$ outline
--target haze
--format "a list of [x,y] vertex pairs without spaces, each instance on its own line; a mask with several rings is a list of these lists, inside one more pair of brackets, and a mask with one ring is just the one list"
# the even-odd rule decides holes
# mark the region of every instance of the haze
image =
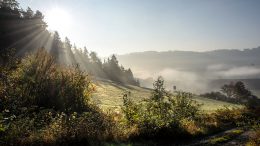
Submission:
[[68,36],[72,42],[81,47],[85,46],[91,50],[95,51],[101,56],[107,56],[113,53],[122,54],[133,52],[139,52],[151,50],[157,51],[178,50],[185,51],[189,50],[194,51],[202,51],[220,49],[236,49],[251,48],[259,46],[260,38],[260,15],[260,1],[256,0],[221,0],[216,1],[208,0],[126,0],[79,0],[75,1],[67,0],[18,0],[23,9],[30,7],[34,10],[39,10],[46,14],[53,9],[65,10],[69,17],[69,24],[64,24],[67,28],[58,30],[62,37]]

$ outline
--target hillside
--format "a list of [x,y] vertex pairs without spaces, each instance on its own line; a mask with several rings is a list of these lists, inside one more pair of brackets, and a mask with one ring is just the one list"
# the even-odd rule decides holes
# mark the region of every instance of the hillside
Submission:
[[[130,91],[131,98],[132,98],[137,102],[142,100],[142,99],[150,97],[152,90],[148,88],[144,88],[130,85],[125,85],[119,84],[109,81],[96,81],[95,83],[96,87],[96,91],[93,96],[94,101],[105,110],[109,109],[116,110],[120,109],[120,105],[121,106],[123,102],[122,97],[123,99],[123,94],[128,92]],[[198,96],[193,98],[199,103],[202,104],[202,109],[208,112],[213,111],[217,109],[222,108],[225,106],[232,107],[241,107],[241,106],[225,102],[209,99]]]

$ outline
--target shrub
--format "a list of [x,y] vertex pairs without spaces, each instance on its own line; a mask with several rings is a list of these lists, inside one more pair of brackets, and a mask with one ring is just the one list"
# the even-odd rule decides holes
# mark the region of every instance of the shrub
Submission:
[[[199,114],[199,106],[196,102],[192,100],[192,95],[189,93],[179,92],[175,95],[169,94],[164,88],[164,82],[162,78],[158,78],[158,79],[154,84],[154,90],[150,99],[147,99],[140,103],[134,103],[128,96],[124,96],[124,101],[122,109],[126,119],[130,125],[136,125],[138,128],[138,135],[142,137],[159,137],[163,139],[175,136],[190,135],[187,131],[188,128],[197,128],[194,121]],[[191,124],[191,126],[187,126],[187,124]]]
[[93,108],[93,110],[79,114],[75,112],[68,114],[61,112],[55,111],[51,109],[42,109],[39,113],[33,112],[27,109],[22,113],[16,117],[12,119],[8,117],[8,125],[0,138],[0,142],[4,141],[7,146],[7,144],[14,145],[33,145],[38,143],[50,145],[51,144],[59,145],[68,144],[72,142],[79,143],[83,142],[85,144],[92,142],[105,141],[103,140],[114,139],[117,128],[114,122],[111,117],[101,112],[99,109]]
[[250,128],[252,133],[249,136],[249,138],[246,144],[246,146],[256,146],[260,145],[260,120],[259,113],[255,113],[256,115],[255,119],[252,119],[246,123],[247,128]]
[[105,114],[95,105],[90,100],[91,94],[94,90],[94,86],[91,82],[90,77],[80,70],[78,66],[70,67],[72,68],[60,66],[54,63],[54,58],[42,49],[34,54],[31,54],[22,59],[18,65],[13,69],[3,68],[4,72],[5,78],[1,78],[0,91],[1,109],[2,113],[0,113],[0,145],[4,144],[5,145],[35,145],[40,143],[43,144],[67,144],[68,142],[72,142],[80,143],[82,140],[86,144],[98,142],[99,140],[114,139],[119,132],[118,132],[116,124],[111,116]]
[[222,124],[231,125],[235,125],[243,120],[244,117],[243,116],[244,111],[243,110],[245,109],[235,109],[237,108],[230,109],[227,107],[226,107],[222,109],[218,109],[216,112],[212,113],[214,117],[217,121],[219,124],[224,125]]
[[74,111],[81,112],[87,109],[88,102],[93,89],[90,77],[83,72],[79,70],[78,66],[71,68],[66,68],[58,65],[54,63],[53,57],[48,54],[45,50],[42,49],[37,52],[28,56],[21,60],[21,63],[17,67],[9,76],[8,91],[7,89],[9,103],[15,104],[16,106],[23,107],[38,106],[40,107],[53,108],[57,110],[68,112],[72,112]]
[[138,119],[140,115],[139,116],[139,111],[141,108],[142,107],[138,104],[135,104],[132,99],[130,99],[128,94],[124,94],[123,99],[123,104],[122,108],[121,108],[124,114],[126,121],[128,125],[132,125],[136,124],[136,122],[140,119]]

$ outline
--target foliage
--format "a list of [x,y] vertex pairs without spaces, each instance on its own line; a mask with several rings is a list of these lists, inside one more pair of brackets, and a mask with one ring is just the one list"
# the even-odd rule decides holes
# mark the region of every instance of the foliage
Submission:
[[124,69],[124,67],[119,65],[116,57],[113,55],[111,59],[108,58],[106,62],[102,62],[101,60],[95,52],[90,52],[90,54],[85,46],[83,52],[81,48],[77,48],[75,44],[72,48],[70,40],[66,37],[64,42],[62,41],[58,32],[51,33],[46,29],[47,25],[44,21],[44,16],[38,9],[35,13],[29,6],[26,10],[21,9],[18,2],[15,0],[4,0],[0,2],[0,55],[0,64],[4,64],[7,62],[6,57],[1,54],[5,54],[12,48],[16,49],[15,55],[20,57],[24,57],[27,53],[31,53],[37,51],[34,49],[42,48],[42,47],[46,48],[54,58],[55,63],[62,65],[70,66],[80,64],[79,68],[83,71],[87,72],[93,75],[98,78],[106,79],[125,84],[139,85],[139,81],[135,79],[131,70],[132,69]]
[[53,57],[48,54],[45,50],[41,49],[34,54],[31,54],[22,59],[12,70],[7,67],[0,68],[5,71],[4,74],[5,78],[1,77],[1,87],[0,98],[1,102],[0,125],[0,143],[5,142],[5,144],[18,145],[32,145],[37,143],[50,144],[61,144],[74,141],[79,142],[84,139],[88,142],[108,139],[113,139],[119,133],[112,117],[108,114],[104,114],[96,105],[92,104],[90,98],[94,88],[89,76],[80,70],[77,66],[73,68],[62,67],[62,66],[56,64]]
[[256,146],[260,145],[260,126],[259,121],[257,124],[256,122],[253,126],[253,132],[252,137],[251,135],[248,141],[246,144],[246,146]]
[[123,105],[122,110],[124,114],[128,124],[130,125],[134,123],[134,122],[138,120],[139,116],[138,114],[140,109],[141,109],[141,106],[137,104],[134,103],[133,100],[128,97],[129,96],[128,94],[124,94],[123,99],[123,103],[124,107]]
[[260,106],[260,101],[256,96],[252,94],[250,90],[246,88],[243,82],[239,81],[234,83],[232,81],[230,84],[226,84],[221,87],[221,92],[213,92],[202,94],[203,97],[212,99],[224,101],[232,103],[241,104],[242,104],[248,107],[249,108],[256,108]]
[[146,99],[141,103],[134,103],[128,96],[124,96],[124,105],[122,109],[128,124],[133,125],[137,125],[139,133],[139,135],[146,137],[155,137],[166,138],[170,136],[180,136],[184,134],[189,135],[184,128],[183,121],[191,121],[195,120],[199,114],[199,105],[194,102],[191,98],[191,94],[187,93],[180,92],[175,95],[170,95],[164,88],[164,80],[160,77],[154,82],[154,90],[150,99]]
[[[194,102],[190,93],[179,92],[173,95],[168,93],[164,87],[164,80],[160,77],[154,82],[154,89],[150,98],[137,103],[132,100],[129,94],[124,94],[123,101],[122,111],[124,115],[124,121],[119,113],[105,113],[92,103],[91,96],[95,89],[89,76],[84,71],[91,73],[97,77],[112,80],[116,82],[136,85],[140,84],[134,77],[131,69],[126,69],[120,65],[115,55],[102,62],[95,52],[89,52],[87,48],[81,49],[71,45],[70,41],[67,37],[63,43],[58,32],[51,33],[46,30],[46,23],[43,21],[44,17],[40,11],[33,12],[29,7],[25,10],[20,9],[18,3],[14,0],[1,0],[0,5],[0,26],[0,108],[0,145],[35,145],[39,144],[54,145],[62,145],[85,144],[100,145],[100,141],[111,140],[116,140],[123,137],[127,139],[130,136],[139,136],[149,138],[157,137],[164,138],[185,136],[185,138],[199,133],[214,123],[219,128],[226,124],[233,125],[240,123],[250,124],[259,121],[253,113],[236,110],[225,109],[217,111],[211,115],[201,115],[198,104]],[[224,86],[223,92],[242,101],[252,95],[240,81],[233,86]],[[35,52],[35,49],[43,46],[47,46],[46,50],[40,49]],[[15,55],[24,58],[16,59]],[[34,52],[34,54],[27,55],[25,54]],[[52,41],[47,43],[48,39]],[[254,100],[248,100],[254,103]]]
[[209,125],[215,122],[218,128],[226,124],[234,123],[248,117],[253,118],[246,114],[242,115],[242,111],[236,110],[220,110],[215,113],[211,114],[213,121],[209,124],[205,123],[209,121],[207,116],[203,117],[199,109],[199,105],[193,101],[192,94],[188,93],[180,92],[173,94],[168,93],[164,87],[164,82],[162,78],[158,78],[154,84],[154,89],[150,98],[144,100],[138,103],[134,102],[129,93],[125,94],[123,98],[123,102],[122,111],[124,115],[124,121],[119,114],[105,114],[96,106],[92,103],[90,98],[94,88],[88,76],[78,69],[78,67],[70,68],[64,67],[56,64],[53,57],[43,50],[37,52],[29,55],[16,64],[13,68],[3,67],[5,78],[1,78],[1,91],[0,98],[2,102],[0,118],[0,142],[7,142],[4,144],[23,145],[33,145],[38,143],[50,145],[51,144],[77,144],[81,143],[86,144],[99,145],[102,141],[122,139],[129,140],[128,138],[152,138],[165,139],[174,137],[187,138],[201,134],[205,129],[209,129]]
[[20,115],[12,119],[7,117],[5,122],[8,122],[8,128],[4,131],[4,135],[0,139],[6,142],[6,144],[21,145],[33,145],[38,143],[51,145],[49,144],[61,145],[71,143],[74,141],[77,143],[84,141],[84,144],[88,144],[90,142],[97,142],[101,140],[112,139],[117,130],[115,124],[110,117],[106,115],[99,110],[94,108],[94,109],[88,112],[84,112],[81,114],[76,113],[76,112],[69,114],[52,110],[53,109],[43,109],[38,112],[35,111],[35,109],[27,109],[23,111]]
[[236,124],[240,121],[242,121],[244,117],[243,116],[244,111],[243,110],[245,109],[238,109],[232,108],[234,109],[228,109],[230,108],[226,107],[222,109],[219,109],[212,114],[215,118],[219,124],[221,124],[226,123],[235,125]]
[[[20,8],[19,3],[15,0],[4,0],[0,1],[0,37],[1,41],[0,42],[0,52],[4,54],[6,50],[7,51],[12,48],[16,48],[17,54],[15,55],[23,55],[27,52],[29,52],[35,49],[35,48],[39,48],[43,46],[44,43],[46,43],[46,39],[42,39],[45,37],[46,38],[49,34],[47,30],[46,29],[47,25],[46,24],[43,20],[44,17],[40,11],[36,11],[36,13],[34,13],[28,6],[27,10],[24,10]],[[25,50],[26,47],[26,52]],[[0,62],[1,64],[1,59]]]
[[235,83],[230,82],[232,83],[228,84],[226,84],[221,87],[221,91],[229,98],[232,98],[238,103],[246,104],[251,98],[254,98],[251,92],[247,89],[246,88],[243,82],[239,81]]
[[[5,96],[6,102],[12,103],[19,107],[27,107],[34,106],[50,108],[67,112],[72,112],[74,111],[81,112],[87,109],[87,105],[89,101],[90,95],[94,90],[89,76],[86,75],[76,67],[74,68],[65,68],[55,64],[54,59],[45,51],[42,49],[37,52],[37,53],[29,55],[23,59],[16,69],[11,72],[8,77],[9,81],[6,88]],[[7,109],[12,108],[18,108],[16,107],[6,107]]]
[[104,72],[106,73],[109,78],[110,79],[117,82],[126,83],[139,86],[139,82],[135,79],[132,72],[130,68],[126,70],[123,66],[119,66],[119,63],[115,55],[112,55],[111,60],[109,57],[105,63],[104,61],[103,68]]

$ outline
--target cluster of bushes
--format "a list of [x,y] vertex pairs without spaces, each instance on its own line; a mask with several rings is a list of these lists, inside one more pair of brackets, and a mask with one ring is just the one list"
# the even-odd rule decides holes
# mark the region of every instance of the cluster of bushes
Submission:
[[11,113],[7,111],[3,113],[4,119],[1,119],[1,123],[4,127],[0,133],[0,145],[33,145],[38,144],[57,145],[84,144],[88,145],[89,144],[96,145],[96,143],[101,143],[107,140],[114,139],[115,135],[117,131],[115,124],[110,116],[103,113],[98,109],[86,112],[80,114],[76,112],[68,114],[50,109],[38,109],[33,107],[31,108],[25,108],[16,116]]
[[[101,140],[112,139],[117,132],[115,123],[110,115],[105,114],[95,105],[91,101],[91,95],[94,90],[94,86],[91,81],[90,77],[76,67],[70,68],[65,67],[55,64],[53,57],[49,55],[44,49],[37,51],[37,53],[29,55],[19,61],[13,61],[11,58],[5,66],[1,66],[0,91],[0,108],[1,112],[0,117],[0,145],[8,145],[6,144],[21,145],[35,144],[38,142],[49,144],[60,144],[74,141],[79,142],[83,140],[86,143]],[[16,62],[17,64],[12,64],[12,67],[9,65]]]
[[[87,103],[90,97],[90,94],[94,91],[93,86],[90,80],[90,77],[86,75],[76,67],[72,68],[66,68],[55,64],[53,57],[51,56],[45,51],[42,49],[33,55],[29,55],[21,60],[21,63],[17,64],[16,68],[13,70],[2,72],[2,83],[4,83],[2,89],[3,91],[1,97],[3,97],[2,101],[7,107],[3,108],[11,110],[17,110],[13,108],[28,106],[38,106],[48,108],[53,108],[68,113],[72,111],[83,112],[87,107]],[[10,105],[15,104],[15,107]]]
[[122,108],[126,121],[129,126],[133,126],[137,127],[137,132],[134,133],[133,137],[137,137],[150,138],[156,137],[160,139],[168,139],[174,137],[187,138],[193,134],[201,132],[196,123],[200,115],[199,110],[200,105],[195,102],[192,98],[192,95],[189,93],[180,92],[174,95],[169,94],[164,88],[163,79],[159,77],[157,81],[155,81],[154,86],[154,90],[152,94],[151,98],[147,99],[140,103],[134,103],[131,98],[126,95],[124,97],[124,105]]
[[181,139],[185,139],[198,137],[216,133],[223,130],[235,127],[244,127],[251,128],[254,122],[259,122],[260,120],[256,110],[249,109],[245,108],[235,108],[231,109],[227,107],[215,111],[211,113],[206,113],[201,110],[199,104],[195,102],[192,98],[192,94],[183,92],[177,92],[174,94],[169,94],[165,89],[163,85],[164,82],[162,78],[158,78],[158,79],[154,84],[154,89],[151,97],[142,101],[143,102],[135,103],[128,94],[125,94],[123,100],[124,101],[122,109],[126,123],[129,127],[134,127],[134,132],[128,134],[133,138],[146,139],[152,139],[156,141],[177,139],[181,143]]

